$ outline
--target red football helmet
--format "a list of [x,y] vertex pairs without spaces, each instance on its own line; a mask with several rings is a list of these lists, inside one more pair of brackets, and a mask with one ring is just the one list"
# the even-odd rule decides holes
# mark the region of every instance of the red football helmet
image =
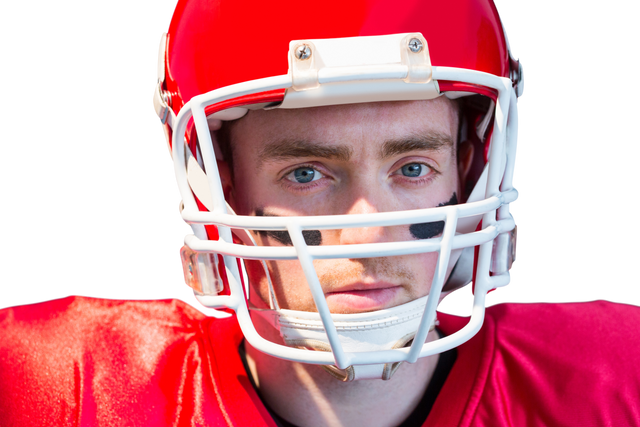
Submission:
[[[340,379],[389,378],[399,363],[451,349],[472,337],[482,325],[486,292],[509,283],[509,269],[514,258],[515,226],[508,205],[518,197],[512,185],[517,128],[517,98],[523,90],[522,66],[512,57],[496,8],[491,0],[410,0],[399,5],[389,0],[334,1],[318,3],[293,1],[264,2],[233,0],[180,0],[168,32],[161,40],[155,107],[166,131],[183,200],[182,215],[195,234],[186,237],[182,254],[186,280],[204,306],[234,310],[246,339],[259,350],[289,360],[326,365]],[[355,215],[279,217],[236,216],[227,206],[216,162],[226,160],[215,139],[222,122],[241,118],[251,109],[298,108],[370,102],[432,99],[441,96],[459,100],[463,107],[461,133],[476,146],[469,187],[458,204],[427,209]],[[380,257],[437,251],[438,262],[429,296],[392,309],[360,314],[330,314],[312,263],[313,259]],[[267,260],[299,259],[318,311],[314,313],[281,310],[272,290],[268,310],[254,310],[247,305],[249,287],[243,259],[261,260],[268,277]],[[364,245],[306,246],[302,231],[356,227],[405,225],[428,222],[444,222],[440,236],[408,242],[389,242]],[[435,323],[436,309],[442,293],[474,281],[474,312],[466,327],[452,335],[425,344],[426,336]],[[293,245],[289,247],[256,246],[251,234],[252,230],[288,230]],[[256,332],[251,316],[265,317],[279,330],[287,346],[267,340]]]

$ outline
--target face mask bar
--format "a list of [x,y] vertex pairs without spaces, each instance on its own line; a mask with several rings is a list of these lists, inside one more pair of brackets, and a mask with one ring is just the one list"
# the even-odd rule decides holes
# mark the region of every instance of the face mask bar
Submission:
[[[431,67],[433,81],[455,81],[492,88],[498,91],[488,165],[488,175],[484,200],[459,205],[417,210],[369,214],[304,217],[260,217],[236,216],[228,213],[217,168],[215,155],[205,112],[206,107],[243,96],[292,87],[292,75],[277,76],[230,86],[195,97],[184,106],[177,118],[173,138],[173,153],[176,175],[184,203],[183,218],[194,229],[194,235],[185,237],[185,244],[197,253],[222,254],[231,295],[207,295],[198,297],[204,305],[214,308],[228,308],[234,310],[246,339],[261,352],[292,361],[319,364],[334,364],[342,370],[352,365],[389,363],[404,361],[415,362],[418,358],[442,352],[461,344],[477,333],[483,323],[486,292],[509,283],[508,263],[510,248],[510,236],[515,224],[509,212],[509,204],[518,197],[512,184],[517,128],[516,96],[511,80],[480,72],[443,67]],[[313,259],[360,258],[416,254],[425,252],[439,252],[437,266],[426,306],[414,340],[410,347],[372,352],[344,352],[313,265]],[[242,283],[248,284],[246,274],[238,268],[238,259],[275,260],[299,259],[333,352],[312,351],[288,347],[266,340],[257,333],[250,316]],[[475,294],[472,315],[468,324],[456,333],[432,342],[424,343],[433,322],[452,251],[475,246],[479,247],[475,283]],[[417,241],[333,246],[307,246],[301,231],[358,227],[404,225],[444,220],[445,226],[441,237]],[[202,160],[211,193],[214,210],[200,213],[188,181],[186,167],[190,151],[185,145],[185,131],[191,117],[199,135]],[[259,247],[234,244],[230,230],[235,228],[247,230],[287,230],[294,247]],[[455,235],[459,220],[482,215],[482,229],[472,233]],[[217,225],[220,240],[208,240],[204,224]],[[343,80],[353,82],[358,80],[351,69]],[[340,76],[333,72],[331,84],[340,84]],[[372,74],[363,77],[372,80]]]

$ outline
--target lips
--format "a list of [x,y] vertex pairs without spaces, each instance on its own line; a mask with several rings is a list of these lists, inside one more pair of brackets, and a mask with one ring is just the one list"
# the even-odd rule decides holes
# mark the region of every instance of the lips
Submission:
[[350,313],[372,311],[387,308],[394,306],[402,287],[388,283],[366,284],[358,283],[342,287],[338,290],[334,290],[325,294],[327,303],[331,312],[338,313]]
[[356,291],[368,291],[386,289],[390,288],[399,287],[398,285],[389,282],[383,281],[379,281],[372,283],[367,283],[361,282],[353,283],[348,285],[340,286],[326,293],[338,293]]

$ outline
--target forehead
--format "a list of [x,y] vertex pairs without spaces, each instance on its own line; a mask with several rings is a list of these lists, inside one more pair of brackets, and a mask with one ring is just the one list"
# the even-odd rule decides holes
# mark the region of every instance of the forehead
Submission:
[[456,104],[443,96],[433,100],[388,102],[355,104],[296,109],[255,110],[250,112],[234,124],[234,135],[267,142],[282,139],[296,139],[332,141],[345,143],[351,141],[366,139],[370,142],[377,139],[381,140],[433,132],[450,136],[455,140],[458,123],[458,110]]

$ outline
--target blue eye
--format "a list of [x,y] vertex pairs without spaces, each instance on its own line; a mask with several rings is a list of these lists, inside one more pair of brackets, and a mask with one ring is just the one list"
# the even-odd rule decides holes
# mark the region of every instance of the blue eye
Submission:
[[411,177],[418,177],[422,175],[425,167],[425,165],[418,163],[411,163],[406,165],[401,168],[401,171],[404,176]]
[[288,174],[286,178],[292,181],[299,183],[308,183],[320,179],[323,175],[318,171],[311,167],[305,166],[296,169]]

